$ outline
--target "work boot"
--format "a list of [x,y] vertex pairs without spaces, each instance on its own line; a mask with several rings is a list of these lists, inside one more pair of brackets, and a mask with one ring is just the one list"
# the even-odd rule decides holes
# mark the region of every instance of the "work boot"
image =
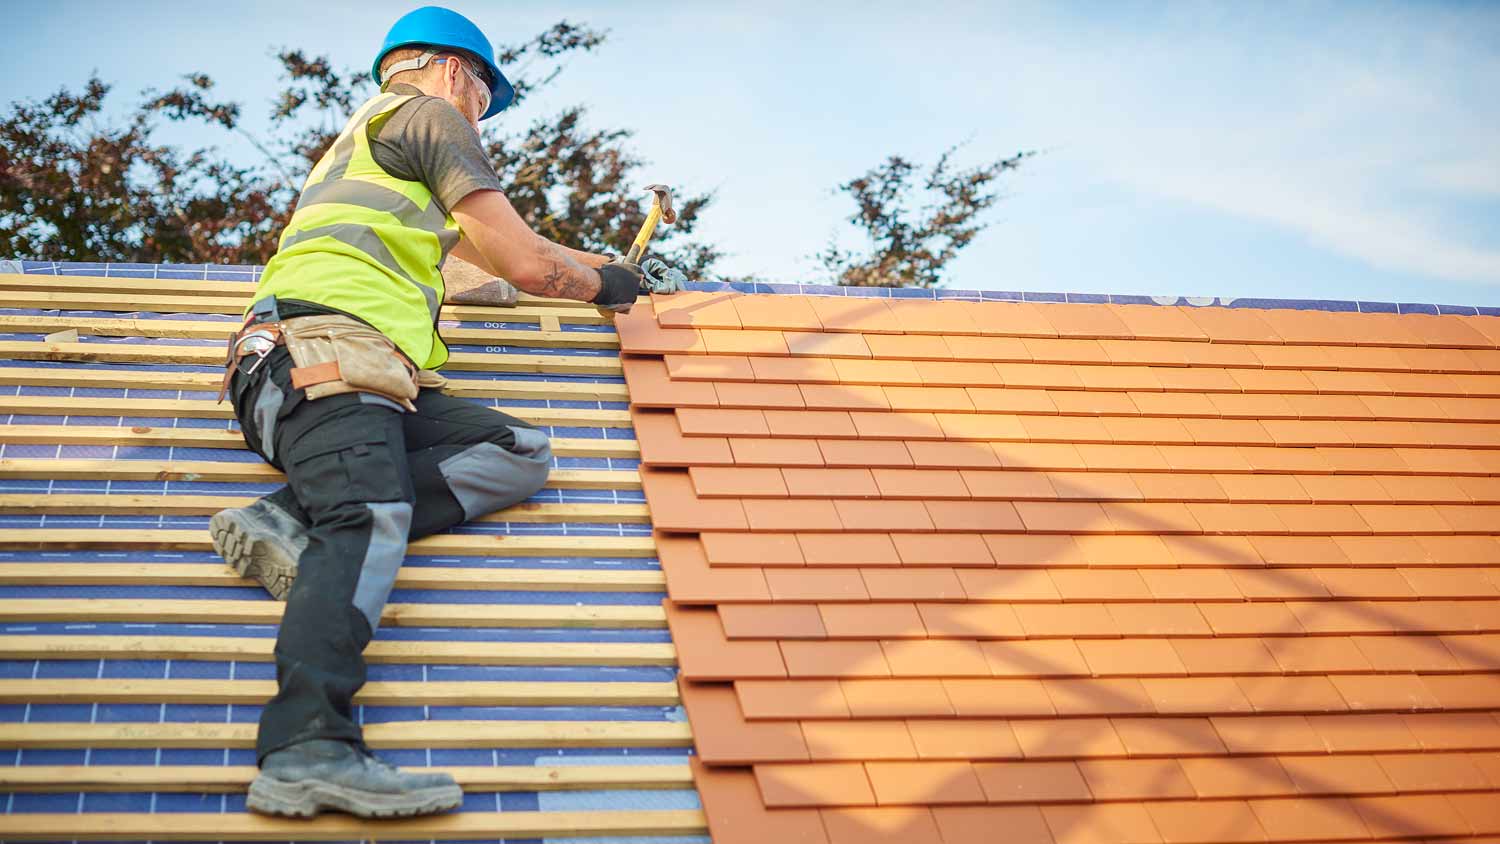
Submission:
[[259,773],[248,789],[247,808],[258,813],[294,817],[312,817],[327,808],[366,818],[382,818],[432,814],[457,808],[462,803],[463,791],[447,773],[407,774],[349,742],[318,739],[295,744],[265,756]]
[[217,552],[239,575],[256,579],[278,600],[286,600],[296,576],[299,556],[308,544],[306,527],[279,506],[263,498],[248,506],[222,510],[211,518],[209,527],[212,543]]

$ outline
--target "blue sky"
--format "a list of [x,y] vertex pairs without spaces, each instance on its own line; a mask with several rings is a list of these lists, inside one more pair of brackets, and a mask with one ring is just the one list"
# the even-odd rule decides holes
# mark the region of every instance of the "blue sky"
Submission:
[[[821,281],[813,255],[833,237],[849,238],[851,203],[832,188],[896,152],[928,163],[952,142],[965,141],[961,164],[1035,148],[1043,153],[1006,181],[990,227],[950,268],[948,286],[964,288],[1500,304],[1500,3],[1472,3],[917,3],[520,3],[465,0],[449,4],[477,21],[496,43],[521,40],[564,16],[612,31],[603,50],[572,61],[553,90],[508,117],[519,122],[575,102],[586,103],[597,125],[634,128],[634,148],[651,162],[643,179],[719,192],[701,230],[732,253],[721,268],[777,281]],[[282,45],[330,55],[338,65],[367,66],[390,23],[417,3],[259,0],[254,3],[60,1],[11,16],[3,59],[4,103],[82,84],[92,69],[114,83],[122,105],[144,87],[168,87],[180,73],[201,69],[258,118],[277,83],[271,49]],[[237,150],[233,138],[203,138]]]

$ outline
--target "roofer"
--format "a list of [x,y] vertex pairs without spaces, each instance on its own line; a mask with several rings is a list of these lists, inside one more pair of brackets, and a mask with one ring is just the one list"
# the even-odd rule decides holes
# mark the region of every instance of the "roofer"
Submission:
[[426,6],[396,21],[374,61],[373,74],[382,91],[361,105],[309,176],[274,257],[265,269],[243,327],[231,340],[225,384],[248,446],[287,475],[288,485],[245,508],[222,511],[210,521],[215,548],[239,573],[255,577],[287,604],[274,650],[279,690],[261,714],[257,744],[260,773],[249,788],[248,808],[263,813],[305,817],[330,808],[370,818],[431,813],[459,807],[463,792],[448,774],[408,774],[372,756],[353,717],[352,698],[366,680],[363,649],[373,637],[409,541],[525,500],[544,486],[551,458],[547,435],[521,420],[439,392],[447,349],[437,331],[440,304],[460,293],[468,304],[502,304],[507,292],[499,284],[447,290],[439,268],[451,254],[536,295],[592,302],[604,310],[628,311],[644,280],[655,292],[673,292],[678,274],[653,278],[633,263],[558,246],[533,232],[508,202],[478,135],[478,123],[508,107],[515,92],[495,62],[491,45],[474,23],[449,10]]

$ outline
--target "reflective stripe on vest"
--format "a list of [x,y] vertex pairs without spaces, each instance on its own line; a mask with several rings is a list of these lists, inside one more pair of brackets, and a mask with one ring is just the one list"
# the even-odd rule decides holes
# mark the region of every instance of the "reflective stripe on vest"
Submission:
[[446,360],[448,351],[435,330],[444,291],[440,267],[460,236],[458,225],[422,183],[397,179],[375,163],[368,135],[412,96],[381,93],[362,104],[310,174],[279,243],[278,254],[268,263],[254,299],[268,295],[317,303],[357,316],[387,335],[417,366],[434,369]]

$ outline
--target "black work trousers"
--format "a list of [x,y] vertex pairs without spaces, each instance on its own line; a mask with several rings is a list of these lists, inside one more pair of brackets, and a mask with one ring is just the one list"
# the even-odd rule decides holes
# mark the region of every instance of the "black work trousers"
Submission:
[[286,474],[288,483],[267,498],[307,526],[308,536],[274,647],[279,691],[261,713],[256,757],[311,739],[339,739],[362,744],[362,731],[353,716],[352,698],[367,680],[363,651],[376,630],[409,541],[527,499],[546,483],[551,457],[547,435],[525,422],[432,389],[421,389],[414,414],[377,395],[349,393],[310,400],[290,383],[291,358],[284,346],[276,348],[251,375],[244,374],[256,358],[245,358],[230,384],[234,408],[248,446]]

